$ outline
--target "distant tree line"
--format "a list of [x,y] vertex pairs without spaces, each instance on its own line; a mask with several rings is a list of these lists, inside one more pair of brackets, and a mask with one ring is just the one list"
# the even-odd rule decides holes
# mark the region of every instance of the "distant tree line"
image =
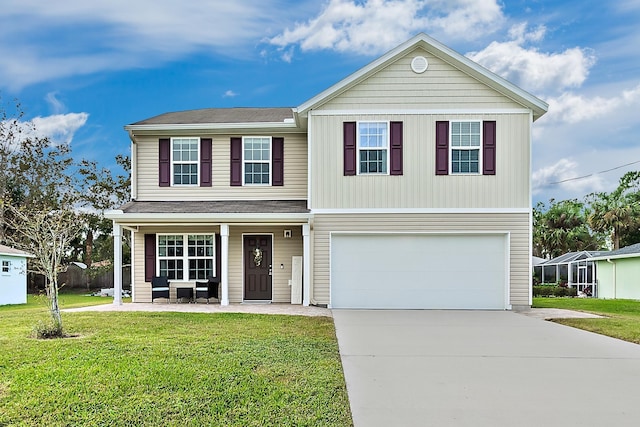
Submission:
[[113,259],[112,223],[104,218],[105,210],[116,208],[129,200],[130,164],[128,156],[117,156],[115,160],[120,167],[119,173],[98,166],[96,162],[73,159],[70,143],[51,141],[49,137],[40,135],[31,123],[23,120],[24,114],[17,101],[9,106],[0,106],[0,243],[20,249],[36,256],[29,260],[29,270],[44,275],[52,322],[49,332],[54,336],[62,334],[62,326],[57,299],[59,286],[56,278],[69,262],[82,261],[90,268],[93,261]]
[[618,187],[610,192],[599,192],[588,194],[582,201],[575,199],[559,201],[551,200],[548,205],[541,202],[533,208],[533,255],[544,258],[554,258],[567,252],[589,250],[603,250],[616,249],[640,242],[640,171],[632,171],[627,173],[620,179]]

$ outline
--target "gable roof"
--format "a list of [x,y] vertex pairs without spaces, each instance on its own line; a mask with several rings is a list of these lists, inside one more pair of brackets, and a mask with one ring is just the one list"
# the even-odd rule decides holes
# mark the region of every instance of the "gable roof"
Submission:
[[4,245],[0,245],[0,255],[11,256],[23,257],[34,258],[35,256],[29,253],[10,247]]
[[591,260],[605,260],[610,259],[625,258],[640,257],[640,242],[620,249],[604,253],[591,258]]
[[421,48],[451,65],[521,105],[533,111],[534,122],[548,111],[548,104],[538,98],[446,46],[424,33],[420,33],[334,85],[298,106],[295,112],[304,118],[309,111],[327,102],[366,79],[388,65],[416,48]]
[[580,251],[578,252],[569,252],[544,262],[545,263],[541,263],[545,265],[562,264],[566,264],[575,261],[589,259],[593,257],[598,256],[610,253],[605,251]]

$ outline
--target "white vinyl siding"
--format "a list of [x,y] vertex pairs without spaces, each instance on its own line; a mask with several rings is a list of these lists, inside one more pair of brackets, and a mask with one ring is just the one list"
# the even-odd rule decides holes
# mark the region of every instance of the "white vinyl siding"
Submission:
[[[438,114],[428,115],[406,114],[377,114],[325,115],[312,115],[311,139],[311,209],[388,208],[530,208],[530,114]],[[458,175],[435,176],[435,145],[436,121],[496,121],[496,176],[462,174]],[[371,174],[359,176],[357,180],[343,175],[343,122],[366,121],[403,121],[403,175],[395,177]]]
[[137,142],[133,147],[137,161],[134,165],[137,185],[135,191],[138,201],[147,201],[164,200],[168,201],[209,200],[305,200],[307,196],[307,134],[299,133],[284,135],[284,186],[255,185],[245,186],[230,186],[230,134],[220,135],[201,134],[201,138],[212,138],[212,187],[186,186],[158,187],[158,136],[153,134],[146,135],[137,135]]
[[[369,77],[361,83],[340,94],[323,105],[315,107],[314,110],[347,110],[351,111],[366,110],[383,110],[434,109],[438,110],[465,109],[493,109],[514,108],[523,109],[521,105],[422,49],[416,49]],[[429,68],[422,74],[416,74],[411,69],[411,61],[416,56],[424,56],[429,62]]]

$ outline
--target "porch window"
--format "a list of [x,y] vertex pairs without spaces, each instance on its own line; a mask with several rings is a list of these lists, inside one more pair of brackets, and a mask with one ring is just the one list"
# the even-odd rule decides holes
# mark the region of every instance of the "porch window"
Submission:
[[244,185],[256,184],[271,185],[271,137],[243,137],[243,153]]
[[172,155],[173,185],[198,185],[199,144],[199,138],[172,138]]
[[158,267],[159,275],[168,277],[171,280],[206,280],[208,276],[215,276],[214,262],[215,258],[215,236],[212,234],[203,234],[199,235],[191,234],[175,234],[171,235],[158,235],[157,251],[158,255]]
[[1,269],[2,273],[7,274],[10,272],[11,262],[8,260],[3,260],[2,263]]

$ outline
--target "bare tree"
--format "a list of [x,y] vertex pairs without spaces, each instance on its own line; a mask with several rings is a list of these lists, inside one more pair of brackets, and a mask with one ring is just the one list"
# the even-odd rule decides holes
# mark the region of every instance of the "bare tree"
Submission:
[[72,209],[44,210],[34,210],[24,206],[4,205],[8,219],[7,224],[10,231],[8,240],[12,246],[33,254],[36,258],[30,259],[30,270],[45,275],[47,299],[52,321],[51,335],[58,336],[63,336],[63,328],[58,301],[58,274],[63,268],[65,255],[69,249],[72,241],[81,231],[79,217]]
[[79,198],[70,150],[68,144],[51,144],[48,138],[32,136],[22,140],[9,158],[5,173],[8,178],[6,182],[7,188],[0,202],[3,216],[5,231],[3,240],[12,246],[35,255],[28,263],[29,270],[45,275],[45,284],[52,321],[51,328],[44,328],[42,336],[63,336],[63,331],[58,302],[58,285],[57,276],[65,264],[65,258],[71,247],[71,242],[82,229],[75,208]]

